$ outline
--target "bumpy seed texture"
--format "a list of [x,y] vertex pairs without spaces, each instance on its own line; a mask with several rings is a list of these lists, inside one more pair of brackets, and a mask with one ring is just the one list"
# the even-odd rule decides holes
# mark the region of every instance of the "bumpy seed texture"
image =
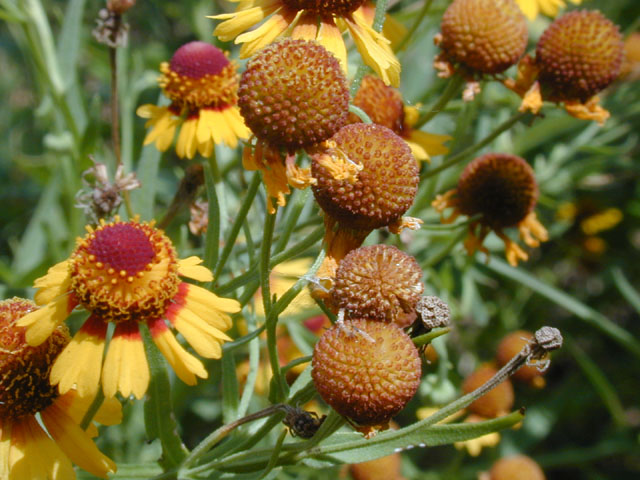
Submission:
[[[404,128],[404,105],[402,96],[400,92],[394,88],[387,85],[380,79],[372,75],[368,75],[362,78],[361,85],[353,100],[353,104],[363,110],[370,118],[373,123],[384,126],[392,130],[398,135],[402,135]],[[358,116],[352,113],[349,117],[350,123],[357,123],[363,121]]]
[[525,51],[528,36],[526,19],[514,0],[455,0],[446,10],[443,17],[441,27],[442,41],[440,46],[451,61],[458,62],[477,72],[489,74],[500,73],[516,63]]
[[370,124],[352,124],[344,127],[331,139],[339,150],[353,162],[362,164],[364,168],[358,173],[356,181],[352,183],[348,180],[336,180],[320,161],[324,154],[313,154],[312,159],[312,174],[317,180],[317,184],[313,187],[314,195],[318,203],[325,212],[336,220],[351,228],[367,230],[386,226],[399,219],[411,206],[415,197],[419,178],[417,163],[405,141],[386,127]]
[[542,470],[538,464],[529,457],[523,455],[519,455],[500,459],[494,463],[490,471],[490,480],[545,480],[546,478]]
[[584,102],[614,81],[618,76],[624,56],[624,44],[618,27],[605,17],[598,11],[585,11],[569,12],[553,22],[541,36],[536,49],[536,63],[540,69],[539,78],[541,85],[551,91],[550,98],[558,100],[579,100]]
[[301,40],[285,39],[261,50],[249,61],[240,81],[238,105],[247,125],[258,139],[276,148],[284,148],[291,151],[318,143],[330,137],[347,122],[349,97],[346,78],[336,58],[318,43]]
[[194,41],[181,46],[174,54],[170,62],[170,70],[184,76],[196,79],[202,78],[206,75],[218,75],[229,63],[229,61],[222,51],[213,45],[199,41]]
[[98,230],[88,249],[89,253],[95,256],[96,260],[119,272],[124,271],[129,275],[133,275],[145,269],[155,256],[155,252],[146,232],[131,224],[119,223],[105,229]]
[[[496,355],[496,359],[499,365],[503,366],[522,350],[526,344],[533,340],[534,335],[528,331],[521,330],[508,334],[503,338],[498,346]],[[512,375],[513,378],[525,382],[530,382],[537,377],[541,376],[541,372],[534,366],[524,365]]]
[[400,411],[414,395],[419,385],[421,373],[421,363],[417,349],[407,334],[393,324],[360,319],[345,322],[344,326],[335,325],[324,333],[315,346],[312,364],[312,376],[316,389],[324,400],[340,414],[349,418],[363,426],[370,426],[384,424]]
[[33,302],[17,298],[0,302],[0,423],[5,419],[18,419],[23,416],[35,414],[49,406],[57,396],[57,388],[50,384],[49,373],[54,360],[71,339],[66,325],[58,326],[44,343],[36,347],[29,346],[26,341],[23,328],[14,325],[20,318],[38,307]]
[[525,160],[515,155],[494,153],[488,153],[472,161],[464,170],[459,180],[457,188],[458,205],[462,213],[469,216],[483,214],[482,222],[494,229],[498,229],[515,226],[527,216],[534,208],[537,201],[538,189],[533,170]]
[[332,15],[339,16],[345,16],[354,11],[363,4],[366,0],[282,0],[286,6],[294,10],[304,10],[315,13],[322,16],[328,16]]
[[421,296],[424,288],[421,281],[422,273],[416,259],[393,246],[385,245],[374,245],[356,249],[350,252],[339,264],[332,293],[333,304],[345,310],[345,318],[363,318],[397,323],[404,320],[404,315],[412,312]]
[[[512,383],[507,379],[488,392],[484,395],[473,402],[468,407],[469,411],[486,418],[494,418],[506,414],[512,409],[514,402],[514,393]],[[462,386],[462,390],[464,394],[469,393],[483,385],[493,377],[497,372],[495,368],[489,365],[481,366],[465,379]]]

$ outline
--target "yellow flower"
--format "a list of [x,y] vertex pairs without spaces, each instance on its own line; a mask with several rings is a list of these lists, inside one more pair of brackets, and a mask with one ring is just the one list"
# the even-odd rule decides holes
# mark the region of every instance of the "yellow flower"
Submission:
[[[145,394],[149,381],[149,369],[139,328],[139,323],[146,323],[154,342],[181,380],[193,386],[197,377],[208,378],[202,363],[179,344],[166,322],[180,333],[198,354],[206,358],[221,358],[221,343],[230,339],[223,331],[231,327],[230,313],[239,312],[238,301],[219,297],[205,289],[182,281],[181,276],[204,282],[213,280],[211,272],[199,263],[203,261],[195,256],[179,260],[170,240],[150,223],[140,223],[137,218],[125,223],[117,217],[113,223],[102,222],[98,228],[87,227],[88,235],[77,240],[77,247],[68,259],[52,267],[45,276],[37,279],[35,301],[44,307],[28,314],[18,324],[27,328],[26,339],[30,345],[39,345],[49,337],[55,328],[65,320],[76,306],[81,305],[91,314],[54,363],[51,374],[51,383],[58,386],[60,393],[65,393],[75,385],[80,395],[95,395],[101,382],[105,397],[110,398],[119,392],[124,396],[134,395],[138,399]],[[109,322],[116,325],[103,363],[103,355]]]
[[[540,12],[547,16],[554,17],[558,14],[559,8],[566,8],[566,2],[563,0],[516,0],[516,1],[523,12],[530,20],[534,20],[538,16]],[[580,4],[583,0],[568,0],[574,4]]]
[[[72,462],[96,476],[103,478],[117,470],[114,462],[100,452],[92,440],[97,434],[97,428],[93,423],[84,431],[79,424],[92,403],[93,397],[79,397],[74,389],[60,396],[49,381],[51,363],[70,340],[67,326],[57,326],[45,342],[36,347],[27,345],[23,328],[16,326],[16,322],[26,314],[38,308],[33,302],[17,298],[0,301],[0,477],[4,480],[41,479],[58,480],[68,480],[76,478]],[[115,399],[111,399],[103,403],[93,419],[107,426],[121,421],[120,403]],[[35,417],[39,414],[40,422]]]
[[247,139],[250,133],[245,125],[237,107],[238,77],[235,64],[229,61],[223,52],[214,46],[203,42],[196,41],[185,44],[175,52],[170,62],[163,62],[160,67],[162,74],[158,81],[164,93],[171,101],[170,106],[141,105],[137,111],[138,116],[149,119],[145,127],[152,127],[144,139],[144,146],[155,142],[157,149],[163,152],[167,150],[173,142],[176,130],[180,127],[176,148],[179,157],[192,159],[197,151],[206,158],[212,154],[214,144],[224,143],[232,148],[236,147],[239,139]]
[[[347,66],[347,53],[342,34],[348,30],[365,63],[373,69],[386,84],[399,86],[400,64],[391,49],[389,40],[372,28],[364,10],[365,0],[330,0],[321,2],[302,0],[231,0],[239,3],[235,13],[217,15],[209,18],[225,20],[215,28],[214,35],[224,42],[233,40],[237,44],[241,44],[240,57],[246,59],[281,36],[317,41],[337,57],[345,71]],[[252,31],[246,31],[263,21],[262,25]]]

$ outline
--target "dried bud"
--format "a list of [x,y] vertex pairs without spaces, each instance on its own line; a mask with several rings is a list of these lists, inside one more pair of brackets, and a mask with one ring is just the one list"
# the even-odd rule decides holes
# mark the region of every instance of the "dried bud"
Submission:
[[93,36],[98,42],[106,45],[112,48],[122,47],[126,46],[128,38],[129,25],[123,22],[120,14],[115,11],[108,8],[104,8],[99,11],[96,21],[96,26],[92,32]]
[[416,310],[421,319],[424,326],[428,331],[434,328],[445,327],[450,325],[450,310],[448,304],[436,296],[423,296],[418,302],[416,306]]

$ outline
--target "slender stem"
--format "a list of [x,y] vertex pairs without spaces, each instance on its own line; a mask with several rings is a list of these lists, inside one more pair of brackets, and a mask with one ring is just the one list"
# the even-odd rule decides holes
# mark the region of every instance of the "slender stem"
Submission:
[[444,109],[451,99],[457,95],[465,80],[461,75],[455,74],[449,81],[444,91],[438,100],[412,127],[413,129],[418,129],[424,125]]
[[416,337],[412,339],[416,346],[420,346],[428,344],[436,338],[446,334],[450,332],[452,328],[446,327],[448,328],[437,329],[422,335]]
[[268,463],[263,472],[259,478],[262,479],[266,477],[273,469],[276,465],[279,458],[283,443],[288,433],[286,428],[283,429],[278,438],[274,447]]
[[[109,54],[111,74],[111,100],[111,129],[113,146],[117,164],[118,165],[122,164],[121,154],[120,137],[119,114],[118,80],[117,59],[117,49],[114,47],[109,47]],[[120,15],[115,15],[115,21],[120,23]]]
[[414,22],[405,35],[402,39],[394,49],[394,51],[401,51],[406,45],[413,35],[417,30],[420,25],[428,12],[434,0],[426,0],[422,8],[418,14]]
[[85,431],[102,405],[105,399],[104,394],[102,389],[100,387],[96,396],[83,417],[80,426]]
[[217,164],[215,154],[215,148],[209,160],[209,165],[204,164],[205,176],[205,182],[209,206],[208,215],[208,222],[205,243],[205,248],[204,263],[207,268],[213,269],[218,261],[220,232],[220,206],[215,183],[216,181]]
[[490,134],[478,143],[467,148],[450,157],[437,167],[425,171],[421,176],[421,182],[458,163],[467,158],[490,143],[501,134],[508,130],[526,116],[528,115],[528,112],[519,112],[501,124]]
[[370,124],[373,123],[371,119],[365,111],[353,104],[349,104],[349,113],[353,113],[359,117],[362,122],[366,124]]
[[266,316],[268,316],[271,309],[271,298],[269,277],[271,269],[270,265],[271,249],[274,229],[277,213],[277,211],[272,214],[267,214],[266,216],[263,234],[263,237],[260,254],[260,263],[259,268],[260,282],[264,311]]
[[464,229],[454,236],[453,237],[449,244],[446,245],[443,249],[433,256],[429,258],[424,262],[420,265],[423,270],[435,265],[445,258],[461,240],[465,238],[468,230]]

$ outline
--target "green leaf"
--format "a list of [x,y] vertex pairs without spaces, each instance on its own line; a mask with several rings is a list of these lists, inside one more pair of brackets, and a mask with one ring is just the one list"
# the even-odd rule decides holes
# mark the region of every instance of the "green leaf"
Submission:
[[638,314],[640,314],[640,294],[635,290],[619,267],[616,267],[611,270],[612,277],[617,288],[630,305],[635,309]]
[[166,363],[163,356],[154,343],[146,326],[141,326],[141,332],[150,369],[151,377],[144,408],[145,425],[149,439],[159,438],[161,442],[163,451],[163,458],[161,462],[164,466],[169,468],[178,466],[187,455],[188,451],[184,445],[178,432],[178,428],[173,411],[171,396],[171,388]]
[[560,290],[550,285],[545,284],[524,270],[511,267],[502,260],[492,257],[486,265],[489,269],[528,287],[560,306],[574,314],[578,318],[600,331],[625,348],[631,353],[640,358],[640,344],[631,333],[611,321],[603,315]]
[[130,196],[134,213],[139,214],[142,220],[151,220],[154,216],[154,206],[157,187],[156,180],[158,177],[159,165],[161,157],[161,153],[155,148],[155,145],[149,145],[143,148],[141,157],[138,164],[136,176],[141,183],[141,188],[131,192]]
[[236,371],[236,365],[234,353],[230,351],[222,356],[222,380],[223,384],[222,395],[222,415],[224,424],[230,423],[238,418],[239,397],[239,389]]

